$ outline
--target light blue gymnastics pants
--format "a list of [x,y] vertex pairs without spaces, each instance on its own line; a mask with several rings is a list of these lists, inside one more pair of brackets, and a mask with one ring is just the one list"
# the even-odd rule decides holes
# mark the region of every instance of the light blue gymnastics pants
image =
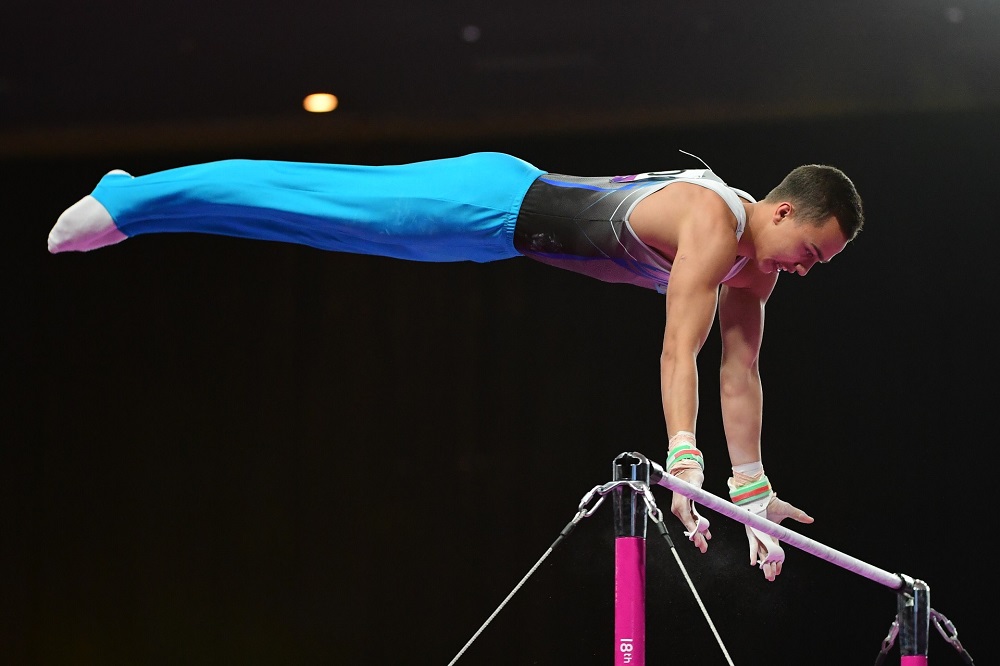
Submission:
[[256,160],[229,160],[186,166],[135,177],[111,173],[104,177],[91,194],[109,211],[118,229],[128,237],[151,233],[192,232],[301,244],[325,250],[435,262],[468,261],[485,262],[519,256],[512,239],[520,205],[531,183],[544,172],[513,156],[488,152],[401,165],[365,166]]

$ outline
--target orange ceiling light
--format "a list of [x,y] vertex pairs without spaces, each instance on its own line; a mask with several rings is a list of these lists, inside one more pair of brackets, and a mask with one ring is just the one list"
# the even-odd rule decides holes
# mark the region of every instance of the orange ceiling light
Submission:
[[312,113],[325,113],[330,112],[337,108],[338,104],[338,100],[336,96],[328,93],[314,93],[306,96],[303,100],[302,105],[305,110]]

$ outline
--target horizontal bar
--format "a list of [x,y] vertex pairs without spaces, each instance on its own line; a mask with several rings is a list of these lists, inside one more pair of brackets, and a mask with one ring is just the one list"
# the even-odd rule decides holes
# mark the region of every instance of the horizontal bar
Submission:
[[[729,501],[715,495],[666,473],[663,467],[650,460],[652,466],[651,483],[662,486],[679,493],[703,506],[760,531],[819,558],[895,590],[900,590],[905,584],[904,577],[876,567],[856,558],[834,549],[739,507]],[[636,452],[634,456],[645,458]]]

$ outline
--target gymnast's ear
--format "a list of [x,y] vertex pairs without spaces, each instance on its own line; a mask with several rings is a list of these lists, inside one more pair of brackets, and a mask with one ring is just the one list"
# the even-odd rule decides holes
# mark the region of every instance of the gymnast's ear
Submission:
[[772,220],[775,224],[779,223],[784,219],[791,216],[794,211],[794,207],[791,203],[786,201],[778,203],[773,211]]

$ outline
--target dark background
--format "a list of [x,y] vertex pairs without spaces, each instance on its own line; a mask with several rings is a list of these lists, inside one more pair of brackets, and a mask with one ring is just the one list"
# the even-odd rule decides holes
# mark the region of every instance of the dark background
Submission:
[[[148,8],[140,17],[111,2],[61,12],[42,30],[43,3],[3,15],[0,130],[4,239],[0,565],[0,662],[12,664],[447,664],[553,542],[589,489],[610,480],[613,457],[634,449],[662,462],[666,447],[656,370],[664,316],[662,296],[633,287],[602,283],[522,259],[492,264],[421,264],[210,236],[150,235],[92,253],[50,256],[44,238],[58,215],[114,167],[139,174],[189,163],[232,157],[385,164],[498,149],[562,174],[605,175],[694,165],[678,149],[697,153],[731,184],[761,197],[793,166],[811,162],[835,164],[851,175],[865,200],[868,225],[840,257],[803,278],[783,276],[769,304],[761,364],[765,384],[764,463],[779,494],[817,518],[795,530],[883,569],[927,581],[933,607],[957,625],[962,643],[980,663],[987,657],[991,519],[981,507],[993,485],[994,268],[998,108],[995,3],[829,3],[821,10],[768,1],[757,13],[726,2],[680,8],[647,2],[625,9],[569,4],[423,9],[374,2],[364,8],[235,6]],[[743,527],[707,510],[715,539],[704,557],[668,522],[682,558],[735,664],[873,664],[896,612],[895,592],[792,548],[777,582],[748,566]],[[613,654],[613,533],[608,502],[559,546],[459,660],[460,664],[609,664]],[[648,546],[647,663],[726,663],[668,548],[651,530]],[[702,391],[699,440],[708,461],[706,489],[723,496],[728,469],[717,399],[718,338],[715,329],[700,359]],[[283,109],[317,85],[347,92],[334,115],[302,118]],[[964,663],[932,627],[931,663]],[[483,30],[474,44],[456,36],[473,21]],[[658,487],[657,502],[667,512],[670,493]],[[318,41],[292,40],[292,25]]]

